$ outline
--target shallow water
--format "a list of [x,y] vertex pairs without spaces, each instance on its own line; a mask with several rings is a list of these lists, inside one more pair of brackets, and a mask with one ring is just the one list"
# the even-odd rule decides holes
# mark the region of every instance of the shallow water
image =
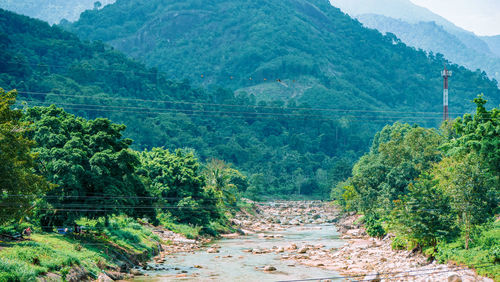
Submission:
[[[178,254],[166,257],[166,263],[157,266],[165,269],[157,271],[145,271],[149,276],[136,278],[134,281],[215,281],[273,281],[327,277],[338,277],[337,273],[317,268],[303,266],[291,260],[280,260],[281,254],[272,253],[266,254],[252,254],[243,251],[247,249],[262,249],[282,246],[286,247],[295,242],[296,246],[323,244],[327,248],[339,248],[344,244],[339,238],[334,226],[330,225],[307,225],[298,227],[292,227],[284,231],[269,233],[283,235],[283,238],[266,239],[255,235],[242,237],[234,239],[224,239],[214,242],[220,246],[220,253],[208,253],[204,250],[194,253]],[[277,271],[271,272],[265,272],[261,269],[268,264],[276,267]],[[179,275],[185,275],[188,277],[175,277]],[[195,264],[203,268],[194,268]],[[232,256],[223,258],[228,255]]]

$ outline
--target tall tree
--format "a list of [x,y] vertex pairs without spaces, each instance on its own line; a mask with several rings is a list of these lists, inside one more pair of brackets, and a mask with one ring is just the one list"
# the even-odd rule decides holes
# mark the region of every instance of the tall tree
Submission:
[[167,150],[160,148],[154,148],[150,151],[145,151],[140,154],[141,168],[140,172],[146,183],[151,194],[158,198],[159,209],[173,217],[177,222],[184,223],[189,223],[202,226],[208,224],[210,220],[218,218],[220,213],[216,204],[216,200],[215,195],[204,190],[205,180],[200,171],[200,165],[193,153],[181,150],[177,150],[172,153]]
[[485,222],[489,217],[493,215],[498,206],[498,199],[499,185],[498,178],[491,174],[487,169],[487,165],[475,154],[471,153],[459,158],[445,158],[436,166],[434,170],[440,191],[450,199],[450,203],[461,222],[461,226],[465,236],[465,248],[468,249],[471,235],[474,227]]
[[28,130],[28,124],[21,121],[22,115],[22,111],[12,108],[16,101],[17,91],[6,92],[0,88],[0,224],[5,223],[11,220],[18,220],[34,207],[33,204],[38,197],[49,189],[49,184],[42,176],[36,175],[34,170],[36,155],[30,150],[35,146],[35,142],[26,137]]
[[71,223],[76,219],[83,216],[93,218],[115,214],[123,213],[133,216],[146,216],[154,219],[154,211],[151,198],[136,172],[136,168],[139,164],[138,157],[129,148],[132,140],[122,138],[121,132],[125,129],[125,125],[113,124],[110,120],[104,119],[88,120],[74,116],[55,106],[48,107],[35,107],[27,110],[24,120],[31,122],[33,130],[28,134],[39,144],[34,150],[39,154],[40,165],[37,171],[59,186],[47,194],[47,202],[52,206],[42,217],[42,225],[49,226]]

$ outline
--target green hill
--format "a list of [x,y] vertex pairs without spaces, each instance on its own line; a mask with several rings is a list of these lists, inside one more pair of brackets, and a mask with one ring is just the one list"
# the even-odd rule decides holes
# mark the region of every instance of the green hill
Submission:
[[[150,66],[158,67],[170,77],[185,77],[200,85],[218,84],[255,94],[258,99],[267,100],[275,98],[296,100],[309,103],[317,107],[414,111],[441,111],[442,80],[440,73],[446,60],[439,55],[428,57],[425,53],[406,46],[392,35],[384,36],[377,31],[365,28],[357,21],[350,18],[325,0],[250,1],[244,0],[233,1],[221,0],[206,2],[198,1],[120,0],[99,10],[84,12],[76,23],[64,27],[87,39],[104,41]],[[453,112],[472,111],[469,101],[481,91],[496,105],[499,101],[499,91],[495,82],[489,81],[481,71],[472,72],[458,66],[452,66],[455,75],[451,83],[450,106]]]
[[425,8],[417,5],[408,0],[331,0],[332,4],[360,21],[365,27],[376,29],[383,33],[389,32],[394,34],[406,44],[430,52],[445,54],[446,58],[453,62],[467,67],[472,70],[479,69],[485,70],[490,78],[500,80],[500,57],[495,52],[494,37],[480,37],[471,32],[458,27],[449,21]]
[[205,89],[192,87],[187,81],[169,81],[165,75],[127,58],[122,54],[99,42],[91,43],[81,41],[74,35],[46,23],[0,9],[0,33],[5,40],[1,41],[0,66],[0,87],[7,89],[19,89],[19,101],[24,101],[26,107],[55,104],[70,112],[86,118],[107,117],[127,125],[125,136],[134,139],[133,148],[140,149],[163,146],[172,150],[179,148],[193,148],[202,161],[212,158],[220,158],[232,163],[250,178],[250,193],[265,194],[291,194],[300,190],[304,193],[318,193],[327,192],[332,183],[344,177],[355,157],[365,151],[375,130],[386,123],[387,119],[378,120],[376,124],[366,122],[368,117],[361,117],[343,112],[329,112],[308,110],[306,105],[294,102],[287,105],[280,101],[270,102],[257,102],[254,97],[241,93],[236,95],[231,91],[216,87]]

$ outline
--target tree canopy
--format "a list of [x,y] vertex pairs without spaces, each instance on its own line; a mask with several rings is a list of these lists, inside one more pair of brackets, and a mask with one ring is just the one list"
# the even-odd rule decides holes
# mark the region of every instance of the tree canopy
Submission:
[[35,174],[35,167],[37,167],[37,155],[30,150],[36,145],[32,140],[26,137],[29,132],[28,124],[22,121],[22,110],[12,109],[14,105],[17,93],[14,91],[6,92],[0,87],[0,224],[16,220],[22,219],[28,212],[34,208],[34,204],[38,199],[38,195],[45,193],[50,187],[47,181],[41,176]]
[[65,223],[71,222],[80,217],[95,218],[116,213],[123,213],[137,217],[146,216],[154,219],[154,211],[151,207],[153,202],[145,186],[136,173],[136,168],[140,163],[136,154],[129,149],[132,140],[122,138],[122,132],[126,126],[113,123],[106,119],[87,120],[68,113],[61,109],[54,106],[48,107],[36,107],[27,109],[23,120],[31,123],[31,130],[28,135],[38,143],[34,151],[38,153],[40,165],[36,171],[52,183],[57,184],[56,188],[47,193],[47,202],[49,206],[43,217],[44,226],[60,226]]

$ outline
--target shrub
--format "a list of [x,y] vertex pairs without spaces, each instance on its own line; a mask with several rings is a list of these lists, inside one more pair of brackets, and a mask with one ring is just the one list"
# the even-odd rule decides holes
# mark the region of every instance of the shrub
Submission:
[[405,239],[401,237],[396,237],[392,240],[391,245],[392,249],[395,250],[404,250],[408,249],[408,241]]
[[369,236],[380,238],[386,235],[386,233],[381,224],[379,219],[377,215],[373,214],[370,214],[366,215],[364,220],[365,222],[365,227],[367,232]]

